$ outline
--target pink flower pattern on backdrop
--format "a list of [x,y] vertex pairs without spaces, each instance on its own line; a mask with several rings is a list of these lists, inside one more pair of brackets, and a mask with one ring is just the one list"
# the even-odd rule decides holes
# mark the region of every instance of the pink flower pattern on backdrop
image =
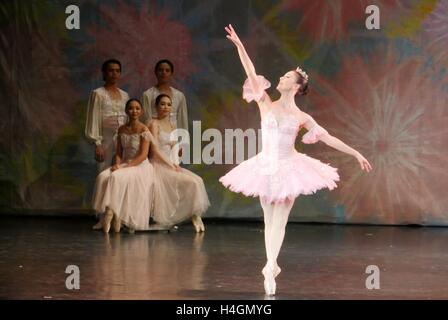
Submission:
[[448,0],[439,0],[438,4],[432,13],[428,17],[423,25],[424,35],[426,40],[424,42],[428,48],[434,59],[436,63],[441,63],[448,68]]
[[121,86],[127,85],[131,95],[138,94],[155,84],[154,65],[160,59],[169,59],[175,64],[175,79],[180,81],[184,79],[197,69],[192,62],[193,48],[192,37],[187,27],[180,22],[171,20],[167,9],[157,10],[145,2],[141,8],[128,4],[120,0],[115,7],[108,4],[101,4],[99,9],[102,24],[88,27],[88,34],[94,39],[86,47],[86,53],[88,57],[97,59],[99,63],[109,58],[114,57],[120,60],[123,66]]
[[309,99],[315,110],[309,111],[319,123],[327,128],[329,132],[361,152],[371,163],[375,170],[368,174],[360,170],[358,162],[352,157],[322,145],[310,147],[314,153],[318,153],[318,158],[329,160],[334,166],[338,167],[341,175],[341,182],[335,192],[338,201],[343,203],[347,212],[347,221],[354,222],[390,223],[394,224],[438,222],[448,224],[446,192],[448,188],[448,172],[445,166],[448,160],[448,111],[446,107],[446,100],[439,88],[433,86],[430,76],[422,73],[422,62],[414,58],[402,63],[397,62],[393,52],[389,51],[379,54],[367,63],[359,57],[351,56],[344,58],[341,69],[336,78],[328,79],[319,76],[311,77],[315,83],[315,89]]

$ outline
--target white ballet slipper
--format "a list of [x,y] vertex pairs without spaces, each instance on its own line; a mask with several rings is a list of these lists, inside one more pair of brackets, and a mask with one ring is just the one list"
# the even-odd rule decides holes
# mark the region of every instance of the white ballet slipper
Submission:
[[204,232],[205,231],[205,227],[202,220],[200,216],[194,215],[193,214],[192,221],[192,222],[194,226],[196,233]]
[[113,229],[115,233],[119,233],[121,228],[121,221],[118,217],[116,213],[114,211],[113,216],[112,224],[113,228]]
[[104,213],[103,228],[103,232],[108,234],[111,226],[111,222],[113,218],[113,211],[109,208],[107,208],[105,214]]
[[265,294],[268,296],[274,296],[276,292],[276,283],[273,270],[270,268],[264,268],[262,273],[263,273],[265,279],[264,280],[264,284]]
[[101,220],[95,224],[92,228],[94,230],[101,230],[103,226],[103,221]]
[[274,296],[276,292],[276,283],[275,278],[280,274],[281,270],[281,268],[277,265],[274,267],[267,265],[263,268],[262,273],[265,277],[264,284],[265,292],[267,296]]
[[104,220],[104,215],[100,215],[99,217],[99,221],[91,228],[94,230],[101,230],[103,226]]

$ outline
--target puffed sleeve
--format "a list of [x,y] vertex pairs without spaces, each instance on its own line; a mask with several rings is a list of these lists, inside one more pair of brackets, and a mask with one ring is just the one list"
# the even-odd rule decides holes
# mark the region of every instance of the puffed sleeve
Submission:
[[126,102],[130,99],[129,95],[126,91],[123,91],[122,90],[123,94],[124,99],[123,99],[126,105]]
[[306,133],[302,138],[302,142],[308,144],[312,144],[317,142],[324,136],[328,134],[327,130],[324,129],[324,128],[317,124],[315,124],[313,128]]
[[146,130],[141,133],[141,137],[147,141],[152,141],[152,135],[149,130]]
[[271,86],[271,84],[264,76],[258,75],[256,76],[258,88],[254,89],[251,84],[251,82],[247,78],[243,86],[243,98],[248,102],[254,101],[259,102],[263,96],[265,90]]
[[87,139],[97,145],[101,145],[102,138],[101,113],[100,97],[96,91],[92,91],[89,98],[87,112],[87,116],[85,130],[85,135]]
[[177,126],[178,128],[182,128],[188,131],[188,117],[186,99],[183,93],[179,91],[179,104],[177,112]]

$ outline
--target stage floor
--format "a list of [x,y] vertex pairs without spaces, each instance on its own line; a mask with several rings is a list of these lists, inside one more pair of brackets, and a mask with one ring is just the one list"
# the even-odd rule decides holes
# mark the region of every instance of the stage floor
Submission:
[[[85,218],[38,218],[2,217],[0,221],[0,299],[265,299],[261,271],[265,261],[263,223],[205,221],[206,234],[195,234],[191,224],[181,225],[176,232],[150,232],[131,234],[126,233],[105,235],[91,230],[94,220]],[[303,224],[290,223],[287,227],[286,237],[279,259],[282,272],[277,279],[277,299],[448,299],[448,228],[437,228]],[[366,268],[371,264],[380,268],[380,290],[366,290]],[[77,265],[80,271],[80,290],[67,290],[65,283],[68,276],[65,272],[68,265]]]

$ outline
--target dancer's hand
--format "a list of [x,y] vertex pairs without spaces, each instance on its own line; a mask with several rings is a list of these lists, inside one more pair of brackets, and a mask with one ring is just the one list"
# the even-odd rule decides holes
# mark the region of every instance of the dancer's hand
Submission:
[[104,160],[104,148],[103,150],[102,146],[97,145],[95,149],[95,160],[98,162],[103,162]]
[[178,172],[182,171],[181,170],[180,166],[176,164],[173,164],[173,169]]
[[229,24],[225,29],[228,34],[226,37],[230,40],[238,47],[242,47],[243,45],[237,34],[233,28],[231,24]]
[[366,158],[365,158],[358,152],[355,156],[356,158],[360,164],[362,170],[364,170],[368,172],[372,170],[372,167]]

